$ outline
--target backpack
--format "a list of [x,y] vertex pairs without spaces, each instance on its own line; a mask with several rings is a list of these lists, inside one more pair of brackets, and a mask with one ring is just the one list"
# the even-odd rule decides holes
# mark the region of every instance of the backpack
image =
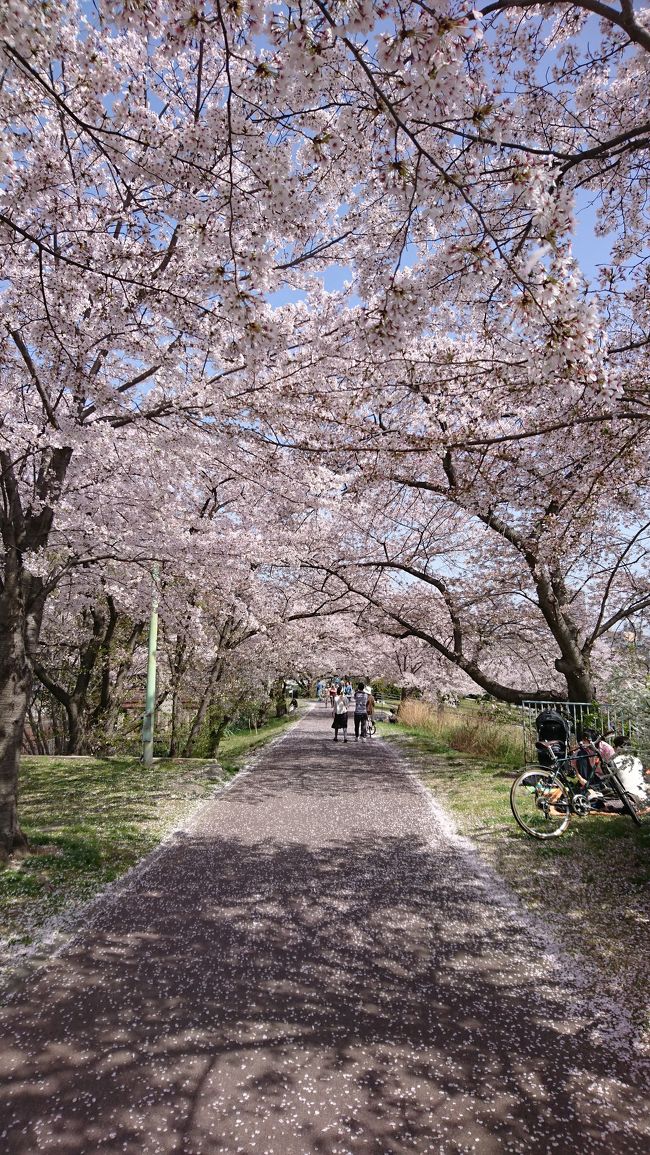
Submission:
[[570,735],[570,723],[560,714],[554,710],[542,710],[535,719],[535,725],[537,732],[539,741],[566,742]]

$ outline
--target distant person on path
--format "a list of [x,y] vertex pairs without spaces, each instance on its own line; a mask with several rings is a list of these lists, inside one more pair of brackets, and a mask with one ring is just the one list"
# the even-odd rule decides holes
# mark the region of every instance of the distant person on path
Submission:
[[316,685],[316,692],[318,701],[322,700],[323,696],[323,692],[325,685],[324,681],[321,678]]
[[[364,687],[364,691],[367,695],[367,705],[366,707],[368,719],[372,718],[376,702],[373,695],[371,686],[368,684]],[[368,738],[371,736],[370,731],[367,729]]]
[[355,741],[361,737],[364,741],[367,737],[367,708],[369,696],[365,690],[363,682],[359,682],[354,697],[355,706],[354,711]]
[[294,690],[292,696],[291,701],[289,705],[289,713],[297,712],[299,704],[298,699],[297,692],[298,691]]
[[334,741],[338,741],[339,731],[343,732],[343,741],[347,743],[348,707],[348,703],[344,694],[339,691],[334,697],[333,715]]

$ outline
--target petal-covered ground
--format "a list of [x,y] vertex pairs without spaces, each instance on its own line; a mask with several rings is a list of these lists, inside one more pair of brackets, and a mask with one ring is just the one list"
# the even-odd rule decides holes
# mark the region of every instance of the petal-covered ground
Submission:
[[376,740],[333,744],[328,711],[320,707],[262,755],[226,794],[202,807],[189,829],[143,864],[112,897],[94,909],[91,923],[64,952],[14,995],[2,1013],[0,1140],[8,1155],[123,1153],[130,1155],[362,1155],[548,1152],[641,1155],[649,1150],[648,1065],[631,1054],[610,1013],[574,997],[571,971],[543,942],[481,864],[441,820],[388,744]]

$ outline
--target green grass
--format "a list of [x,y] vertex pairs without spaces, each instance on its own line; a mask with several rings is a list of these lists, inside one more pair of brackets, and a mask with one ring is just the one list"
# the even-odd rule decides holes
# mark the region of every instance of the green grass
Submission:
[[[158,845],[162,838],[186,818],[199,800],[207,798],[215,790],[215,774],[205,775],[206,759],[160,759],[148,770],[133,758],[53,757],[24,757],[21,765],[19,817],[30,844],[30,854],[14,856],[7,867],[0,870],[0,963],[10,961],[12,945],[29,944],[47,919],[87,900],[124,873]],[[236,732],[224,737],[219,753],[219,778],[223,783],[235,773],[249,753],[282,731],[290,719],[273,720],[256,732]]]
[[379,731],[385,737],[406,736],[412,748],[425,757],[420,762],[426,781],[454,812],[464,830],[470,833],[483,834],[497,828],[505,832],[508,838],[534,848],[537,854],[554,856],[567,853],[567,847],[576,835],[594,854],[601,853],[607,855],[612,847],[624,842],[632,852],[631,857],[635,860],[640,856],[644,878],[650,873],[650,816],[638,828],[628,816],[592,816],[573,819],[568,831],[561,838],[547,842],[539,842],[531,839],[515,824],[510,807],[509,792],[516,771],[500,759],[472,758],[449,747],[440,738],[432,737],[418,728],[399,725],[380,724]]
[[527,907],[548,924],[568,952],[579,960],[591,960],[602,994],[610,983],[612,999],[626,1003],[630,1016],[650,1045],[650,1022],[648,1018],[647,979],[650,960],[650,815],[637,827],[628,816],[591,815],[585,818],[574,817],[562,837],[542,843],[529,837],[515,824],[508,798],[514,772],[495,762],[460,754],[427,733],[398,725],[382,725],[379,729],[384,737],[403,742],[422,781],[453,816],[461,832],[472,837],[480,852],[500,876],[505,879]]
[[401,699],[389,697],[382,698],[381,695],[377,701],[377,708],[380,710],[388,710],[396,712],[399,708]]
[[419,728],[412,726],[382,724],[378,727],[382,737],[407,738],[411,749],[419,755],[416,761],[426,782],[468,828],[484,830],[494,828],[514,827],[513,833],[517,835],[518,829],[514,823],[509,804],[509,793],[513,770],[499,762],[470,757],[453,750],[439,737],[435,737]]
[[255,749],[265,744],[284,729],[289,722],[295,721],[296,715],[292,714],[279,719],[273,718],[257,730],[236,732],[225,736],[219,749],[218,761],[228,774],[234,773],[240,766],[245,757]]

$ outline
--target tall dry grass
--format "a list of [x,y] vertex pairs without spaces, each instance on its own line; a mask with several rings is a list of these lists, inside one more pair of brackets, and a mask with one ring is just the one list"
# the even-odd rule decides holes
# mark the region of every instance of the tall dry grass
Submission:
[[399,720],[404,726],[433,738],[454,750],[473,756],[517,766],[524,762],[522,730],[514,724],[496,722],[480,710],[437,708],[428,702],[407,700],[400,705]]

